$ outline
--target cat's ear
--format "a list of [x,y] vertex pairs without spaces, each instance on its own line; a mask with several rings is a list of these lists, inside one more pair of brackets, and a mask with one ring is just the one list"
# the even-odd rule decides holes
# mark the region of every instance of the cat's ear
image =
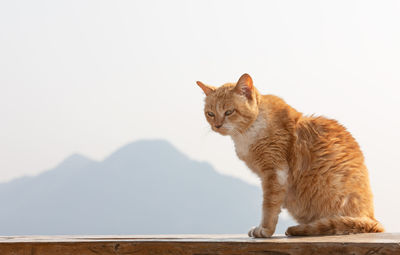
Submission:
[[196,82],[197,84],[203,91],[206,95],[207,96],[214,91],[215,91],[215,87],[210,86],[206,85],[203,83],[199,81]]
[[253,92],[254,88],[252,79],[249,74],[245,73],[239,79],[234,89],[236,93],[243,95],[250,100],[252,99]]

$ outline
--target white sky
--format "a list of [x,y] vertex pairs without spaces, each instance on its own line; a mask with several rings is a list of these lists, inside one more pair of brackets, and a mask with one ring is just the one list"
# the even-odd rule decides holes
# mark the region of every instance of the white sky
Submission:
[[141,138],[162,138],[168,140],[192,158],[211,162],[220,172],[241,177],[253,183],[257,181],[236,157],[230,138],[211,133],[202,113],[204,95],[195,83],[196,79],[214,85],[236,80],[244,72],[251,74],[258,89],[264,93],[279,95],[295,108],[307,114],[315,113],[337,119],[347,127],[358,140],[365,154],[375,196],[376,214],[389,231],[400,231],[400,208],[398,197],[400,193],[400,169],[398,165],[400,137],[399,101],[400,71],[400,1],[190,1],[25,1],[0,1],[0,180],[5,181],[25,174],[35,174],[52,167],[71,154],[76,152],[100,160],[124,144]]

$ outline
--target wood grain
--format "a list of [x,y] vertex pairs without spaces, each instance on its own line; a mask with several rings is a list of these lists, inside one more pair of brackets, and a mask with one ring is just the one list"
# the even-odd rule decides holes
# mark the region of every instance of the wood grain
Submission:
[[183,254],[201,255],[216,254],[231,254],[235,255],[250,254],[255,255],[268,254],[272,255],[301,254],[369,254],[400,254],[400,234],[381,233],[377,234],[364,234],[340,236],[306,237],[275,237],[267,239],[252,239],[242,235],[172,235],[150,236],[18,236],[0,237],[0,255],[76,255],[86,255],[102,254],[106,255],[129,254]]

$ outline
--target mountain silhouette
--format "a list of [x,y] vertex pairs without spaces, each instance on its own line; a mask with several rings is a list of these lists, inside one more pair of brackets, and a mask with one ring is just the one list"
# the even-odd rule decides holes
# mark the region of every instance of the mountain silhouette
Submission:
[[[250,227],[259,224],[261,212],[261,190],[238,179],[218,174],[209,163],[192,160],[176,149],[168,142],[161,140],[144,140],[131,143],[119,149],[101,162],[94,161],[78,154],[70,156],[53,169],[33,177],[23,177],[0,185],[0,235],[29,235],[80,234],[192,234],[246,233]],[[290,222],[281,220],[275,233],[283,233]]]

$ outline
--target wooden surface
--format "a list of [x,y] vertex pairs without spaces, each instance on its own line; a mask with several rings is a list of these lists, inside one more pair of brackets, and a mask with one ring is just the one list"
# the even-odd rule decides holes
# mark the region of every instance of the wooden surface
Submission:
[[273,255],[296,254],[365,254],[369,255],[376,254],[400,254],[400,234],[380,233],[376,234],[362,234],[342,236],[308,237],[287,237],[279,236],[266,239],[253,239],[243,235],[184,235],[142,236],[0,236],[0,255],[14,254],[19,255],[55,255],[66,254],[70,255],[103,254],[111,255],[120,254],[195,254],[199,255],[214,254],[250,254],[255,255],[268,254]]

